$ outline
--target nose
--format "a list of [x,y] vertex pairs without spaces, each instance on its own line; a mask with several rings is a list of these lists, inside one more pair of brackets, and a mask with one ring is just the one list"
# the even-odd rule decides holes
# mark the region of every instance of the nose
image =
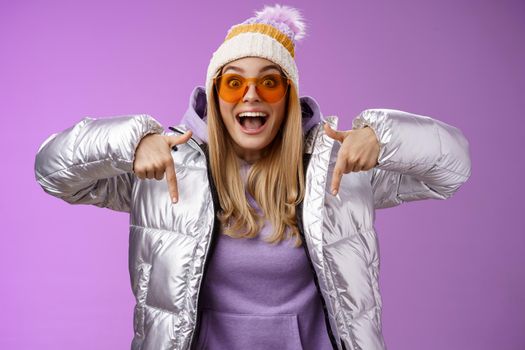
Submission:
[[251,84],[250,82],[246,88],[246,89],[245,93],[243,97],[243,102],[247,102],[260,101],[260,97],[258,96],[256,88],[256,84],[252,82]]

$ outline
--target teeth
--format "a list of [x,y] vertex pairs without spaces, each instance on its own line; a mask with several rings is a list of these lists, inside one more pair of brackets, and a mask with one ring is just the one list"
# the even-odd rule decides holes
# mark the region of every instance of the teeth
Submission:
[[266,113],[260,112],[244,112],[237,115],[240,117],[267,117],[268,115]]

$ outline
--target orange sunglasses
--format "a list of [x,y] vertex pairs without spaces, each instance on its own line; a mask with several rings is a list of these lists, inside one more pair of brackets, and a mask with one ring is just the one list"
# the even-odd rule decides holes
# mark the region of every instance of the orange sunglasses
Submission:
[[232,73],[220,75],[213,79],[216,90],[221,99],[229,103],[235,103],[242,99],[248,90],[248,86],[251,82],[255,83],[257,93],[265,102],[274,103],[279,101],[285,96],[290,84],[290,79],[282,75],[277,73],[265,75],[261,77],[251,78],[246,78],[240,75]]

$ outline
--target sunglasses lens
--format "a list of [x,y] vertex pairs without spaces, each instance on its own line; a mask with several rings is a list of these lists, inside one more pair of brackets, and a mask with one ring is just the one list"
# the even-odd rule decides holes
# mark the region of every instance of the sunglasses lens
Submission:
[[219,95],[224,101],[231,103],[238,102],[245,95],[250,81],[255,81],[258,95],[267,102],[272,103],[277,102],[283,98],[286,93],[288,86],[288,80],[279,74],[271,74],[258,78],[245,78],[236,74],[225,74],[216,78],[215,83],[216,88]]
[[279,101],[286,94],[287,88],[287,80],[278,74],[272,74],[263,77],[257,82],[258,91],[262,98],[266,101],[271,103]]
[[244,78],[238,75],[232,74],[225,74],[220,76],[216,80],[216,88],[219,95],[224,101],[231,103],[238,101],[244,95],[245,89],[245,85]]

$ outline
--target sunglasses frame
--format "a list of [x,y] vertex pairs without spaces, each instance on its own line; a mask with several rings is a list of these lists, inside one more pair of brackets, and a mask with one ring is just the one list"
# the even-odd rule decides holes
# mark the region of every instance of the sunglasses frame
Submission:
[[[218,86],[217,85],[217,80],[221,77],[225,75],[236,75],[242,77],[246,81],[248,86],[252,81],[256,86],[257,91],[257,81],[267,76],[272,74],[267,74],[260,77],[243,77],[242,75],[233,73],[224,73],[217,76],[213,78],[213,85],[216,93],[218,97],[222,99],[220,95]],[[258,91],[257,92],[260,97],[264,101],[268,103],[275,103],[279,102],[287,95],[289,87],[292,84],[291,79],[281,72],[279,74],[283,79],[286,84],[286,89],[282,97],[278,100],[274,102],[269,102],[264,99]],[[229,103],[238,103],[245,95],[247,91],[247,87],[243,94],[238,100],[233,102],[229,102],[223,99],[225,101]],[[276,75],[277,73],[273,73]]]

